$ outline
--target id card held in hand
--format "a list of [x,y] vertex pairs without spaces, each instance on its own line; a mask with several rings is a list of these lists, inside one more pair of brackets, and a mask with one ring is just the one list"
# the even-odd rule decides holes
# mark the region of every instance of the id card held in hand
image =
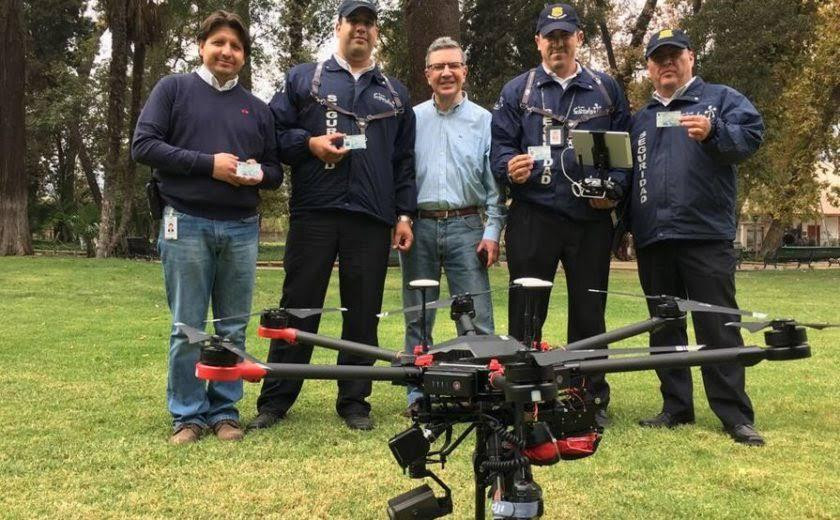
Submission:
[[260,173],[261,169],[261,165],[258,163],[252,163],[238,162],[237,165],[236,175],[241,177],[254,178],[258,177]]
[[551,159],[551,146],[528,146],[528,154],[536,161],[546,161]]
[[361,134],[354,134],[352,135],[345,135],[344,140],[343,147],[347,148],[351,150],[359,149],[366,150],[366,139],[365,135]]
[[667,127],[676,127],[680,126],[681,111],[668,111],[666,112],[658,112],[656,115],[656,125],[658,128]]

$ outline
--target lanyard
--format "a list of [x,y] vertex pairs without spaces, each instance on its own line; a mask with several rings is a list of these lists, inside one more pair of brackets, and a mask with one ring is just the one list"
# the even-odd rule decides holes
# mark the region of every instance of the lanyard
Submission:
[[400,115],[404,111],[402,103],[390,80],[383,73],[382,77],[388,90],[393,99],[395,108],[391,110],[377,114],[364,116],[360,116],[319,95],[324,62],[319,62],[316,67],[312,80],[310,92],[314,100],[326,108],[348,116],[354,119],[362,134],[364,134],[367,126],[372,121]]
[[529,105],[531,94],[533,90],[537,68],[532,69],[529,74],[525,89],[520,102],[520,108],[530,113],[534,113],[542,116],[550,118],[558,123],[571,129],[580,124],[596,118],[611,115],[614,111],[612,100],[599,77],[586,67],[580,67],[592,78],[601,93],[607,101],[608,107],[603,108],[575,119],[569,119],[569,112],[564,116],[554,113],[544,108],[544,102],[542,108]]

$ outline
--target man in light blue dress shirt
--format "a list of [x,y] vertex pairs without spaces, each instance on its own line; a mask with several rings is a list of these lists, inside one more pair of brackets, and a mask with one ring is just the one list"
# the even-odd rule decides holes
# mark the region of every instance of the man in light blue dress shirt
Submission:
[[[491,113],[468,100],[462,88],[467,74],[464,54],[460,45],[451,38],[443,37],[433,41],[427,52],[425,76],[433,91],[432,98],[414,107],[416,118],[415,162],[418,193],[418,218],[414,225],[414,246],[410,251],[401,253],[404,306],[412,306],[421,304],[421,292],[409,289],[408,282],[418,279],[440,280],[442,269],[446,274],[450,294],[475,293],[489,290],[488,268],[499,258],[499,239],[505,220],[505,208],[500,199],[499,190],[489,165]],[[494,334],[492,303],[489,293],[474,297],[476,333]],[[405,350],[411,353],[421,341],[421,312],[406,313]],[[435,310],[428,310],[425,317],[427,340],[431,344]],[[427,301],[439,299],[439,287],[427,289]],[[422,395],[415,389],[409,389],[409,405]],[[486,226],[482,218],[482,211],[486,216]]]

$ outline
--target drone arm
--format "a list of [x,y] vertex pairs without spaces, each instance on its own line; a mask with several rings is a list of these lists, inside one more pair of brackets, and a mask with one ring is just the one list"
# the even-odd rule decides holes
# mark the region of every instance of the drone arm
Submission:
[[734,347],[727,348],[689,352],[672,353],[654,356],[649,356],[619,359],[609,359],[587,360],[566,364],[565,368],[571,368],[583,374],[640,371],[654,369],[676,368],[725,363],[735,363],[747,366],[752,366],[769,357],[767,353],[774,349],[756,347]]
[[282,339],[290,343],[303,343],[309,345],[318,346],[361,356],[367,358],[392,362],[397,361],[400,356],[397,352],[365,344],[330,337],[290,328],[273,330],[266,334],[266,337]]
[[310,379],[333,380],[354,380],[389,381],[397,383],[418,380],[423,372],[420,368],[412,367],[383,367],[340,365],[318,365],[283,363],[267,363],[262,365],[265,369],[264,379],[276,379],[280,378],[304,380]]
[[635,336],[643,333],[656,331],[665,326],[675,321],[684,320],[684,318],[674,318],[652,317],[650,319],[613,330],[574,342],[565,345],[564,350],[582,350],[602,347],[608,344]]

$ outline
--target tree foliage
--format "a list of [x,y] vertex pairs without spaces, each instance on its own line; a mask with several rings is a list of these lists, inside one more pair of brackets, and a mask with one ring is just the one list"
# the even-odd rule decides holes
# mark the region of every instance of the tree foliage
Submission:
[[[149,91],[163,75],[192,70],[199,64],[194,38],[200,21],[215,8],[234,10],[250,22],[255,45],[248,68],[242,72],[242,85],[260,87],[262,95],[278,87],[289,67],[325,55],[331,48],[338,0],[13,0],[21,6],[26,69],[25,176],[29,225],[34,232],[64,240],[98,241],[100,256],[113,255],[125,234],[153,235],[155,231],[141,195],[150,170],[132,164],[128,152],[133,125]],[[755,158],[742,166],[742,194],[750,201],[744,210],[771,219],[777,229],[816,208],[820,186],[814,165],[819,159],[837,161],[838,135],[838,3],[811,0],[648,0],[632,2],[612,0],[580,0],[575,3],[586,37],[580,56],[586,65],[611,72],[626,89],[632,105],[638,106],[650,96],[651,86],[643,70],[643,46],[650,27],[683,26],[696,44],[697,72],[709,81],[730,85],[747,95],[764,115],[767,126],[766,142]],[[395,0],[381,3],[381,39],[376,58],[387,72],[409,85],[417,103],[428,95],[422,71],[426,47],[436,36],[460,34],[470,69],[467,86],[471,99],[489,108],[506,82],[540,62],[533,38],[536,20],[544,0],[434,0]],[[279,218],[287,213],[288,181],[280,191],[267,193],[261,212]]]

